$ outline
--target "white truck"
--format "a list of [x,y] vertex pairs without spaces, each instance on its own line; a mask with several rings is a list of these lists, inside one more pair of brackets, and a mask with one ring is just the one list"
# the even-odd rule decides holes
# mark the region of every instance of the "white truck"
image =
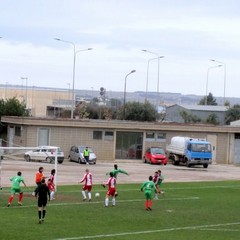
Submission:
[[170,145],[168,145],[166,149],[169,160],[172,160],[173,165],[179,165],[179,163],[184,163],[188,167],[195,165],[203,165],[204,169],[205,168],[209,167],[207,166],[212,163],[212,147],[210,142],[206,141],[207,140],[193,138],[180,136],[176,136],[171,139],[171,141]]

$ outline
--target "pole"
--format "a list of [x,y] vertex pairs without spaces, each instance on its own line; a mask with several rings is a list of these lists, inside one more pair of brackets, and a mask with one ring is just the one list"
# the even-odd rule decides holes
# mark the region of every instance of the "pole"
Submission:
[[153,58],[148,60],[147,68],[147,72],[146,87],[146,94],[145,101],[147,101],[148,92],[148,88],[149,76],[149,66],[151,61],[154,60],[159,59],[157,58]]
[[224,86],[223,101],[223,106],[225,103],[225,99],[226,95],[225,97],[226,87],[226,63],[218,61],[214,59],[210,59],[210,61],[216,62],[221,64],[224,65]]
[[75,107],[75,70],[76,60],[76,56],[78,52],[92,50],[92,48],[84,49],[76,51],[75,44],[76,43],[64,40],[58,38],[54,38],[54,40],[55,40],[71,44],[73,47],[74,56],[73,59],[73,69],[72,86],[72,95],[71,112],[71,119],[73,119],[73,114]]
[[157,95],[156,104],[156,108],[158,108],[160,95],[159,90],[159,75],[160,69],[159,71],[160,67],[160,58],[164,58],[164,56],[159,56],[159,54],[154,52],[149,51],[145,49],[142,49],[142,51],[150,53],[156,55],[158,60],[158,64],[157,77]]
[[125,76],[124,92],[124,97],[123,112],[123,120],[125,120],[125,112],[126,98],[126,81],[128,76],[133,73],[137,71],[135,70],[133,70]]
[[207,101],[208,89],[208,85],[209,73],[210,69],[220,67],[223,65],[216,65],[218,66],[213,66],[208,68],[207,71],[207,75],[206,88],[205,103],[204,105],[207,105]]

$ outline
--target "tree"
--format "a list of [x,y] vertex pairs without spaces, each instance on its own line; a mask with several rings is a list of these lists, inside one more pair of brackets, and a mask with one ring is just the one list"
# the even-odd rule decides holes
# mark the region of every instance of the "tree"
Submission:
[[[29,113],[27,109],[25,104],[20,102],[16,97],[5,100],[1,99],[0,102],[0,118],[5,115],[6,116],[29,116]],[[7,125],[2,125],[1,123],[0,128],[0,133],[2,134],[6,134],[7,132]]]
[[181,111],[180,114],[180,115],[184,120],[185,123],[195,123],[203,121],[197,116],[192,114],[189,114],[189,113],[185,111]]
[[206,118],[206,123],[212,124],[216,125],[219,124],[217,115],[214,113],[211,114],[210,113],[207,119]]
[[[125,120],[140,121],[156,121],[158,116],[157,110],[155,108],[152,104],[147,101],[148,102],[143,103],[135,102],[128,102],[125,106]],[[118,111],[118,115],[117,118],[119,119],[123,119],[123,116],[124,106]]]
[[238,104],[234,105],[232,105],[234,106],[230,108],[226,111],[225,120],[226,124],[230,124],[230,122],[235,121],[240,119],[240,105]]
[[25,104],[20,102],[16,97],[15,97],[8,99],[4,101],[5,100],[1,100],[0,103],[0,117],[4,115],[9,116],[29,116],[28,109],[27,111],[26,106]]
[[198,105],[214,105],[214,106],[218,105],[215,98],[214,98],[212,93],[210,92],[208,96],[207,95],[207,100],[205,95],[199,102]]
[[87,107],[86,103],[82,102],[83,103],[79,103],[76,107],[74,111],[74,115],[78,116],[80,120],[81,119],[88,118],[89,114],[87,111]]

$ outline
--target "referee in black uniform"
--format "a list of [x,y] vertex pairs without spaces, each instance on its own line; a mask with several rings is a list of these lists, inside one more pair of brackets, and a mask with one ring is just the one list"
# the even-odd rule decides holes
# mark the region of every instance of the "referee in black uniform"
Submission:
[[38,210],[39,224],[43,223],[45,219],[46,211],[46,209],[47,201],[50,200],[50,191],[47,185],[46,184],[45,179],[42,179],[41,183],[37,188],[35,192],[35,196],[38,197]]

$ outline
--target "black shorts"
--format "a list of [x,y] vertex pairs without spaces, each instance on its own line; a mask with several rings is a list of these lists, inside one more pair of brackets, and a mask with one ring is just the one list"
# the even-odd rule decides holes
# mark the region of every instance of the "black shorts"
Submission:
[[47,203],[47,199],[43,198],[45,199],[39,198],[38,199],[38,207],[46,207]]

